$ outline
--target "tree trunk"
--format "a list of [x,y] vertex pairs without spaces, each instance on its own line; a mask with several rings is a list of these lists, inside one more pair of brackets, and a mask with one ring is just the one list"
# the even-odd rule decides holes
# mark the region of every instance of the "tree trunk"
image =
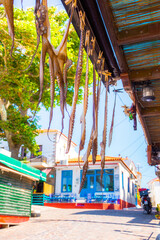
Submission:
[[9,147],[9,149],[11,153],[11,157],[17,159],[18,161],[18,156],[20,147],[19,146],[17,147],[12,147],[14,148]]
[[[4,130],[7,141],[8,142],[9,150],[11,153],[11,157],[16,158],[14,159],[18,159],[19,150],[21,145],[19,144],[14,144],[13,140],[12,139],[12,133],[8,132],[10,131]],[[7,103],[0,98],[0,112],[1,120],[3,121],[7,121],[7,110],[9,106],[10,103],[8,101]]]

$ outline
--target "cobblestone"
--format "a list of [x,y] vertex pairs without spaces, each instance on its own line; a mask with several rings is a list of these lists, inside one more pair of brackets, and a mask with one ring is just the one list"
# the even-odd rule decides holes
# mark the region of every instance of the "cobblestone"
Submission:
[[36,208],[40,210],[42,216],[35,218],[31,218],[28,222],[22,223],[20,225],[0,230],[0,240],[85,240],[110,240],[114,239],[119,240],[155,240],[160,233],[160,221],[154,218],[154,212],[150,215],[144,214],[142,209],[114,210],[98,210],[76,209],[61,209],[45,207],[36,206]]

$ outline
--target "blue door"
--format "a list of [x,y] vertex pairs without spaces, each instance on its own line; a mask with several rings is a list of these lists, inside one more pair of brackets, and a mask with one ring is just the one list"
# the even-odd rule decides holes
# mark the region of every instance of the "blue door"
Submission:
[[[94,170],[90,170],[88,171],[87,172],[86,178],[82,191],[81,189],[80,197],[85,197],[86,199],[89,193],[91,197],[94,197],[95,189],[95,177]],[[82,177],[82,171],[81,173],[81,179]]]

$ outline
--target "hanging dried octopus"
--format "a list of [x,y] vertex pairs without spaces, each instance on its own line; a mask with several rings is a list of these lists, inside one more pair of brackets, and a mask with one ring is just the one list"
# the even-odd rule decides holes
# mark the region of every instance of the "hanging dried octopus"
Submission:
[[13,0],[0,0],[0,5],[3,4],[3,6],[4,6],[7,18],[9,33],[10,37],[11,35],[12,40],[12,44],[10,53],[12,57],[12,54],[14,46],[14,24],[13,9]]
[[68,85],[67,76],[67,72],[70,67],[71,67],[73,62],[71,61],[73,60],[67,59],[67,61],[64,68],[63,72],[63,76],[65,88],[64,96],[65,108],[68,113],[67,108],[66,101],[67,95]]
[[63,129],[64,110],[65,102],[65,92],[64,88],[63,71],[64,65],[67,61],[68,60],[67,55],[67,40],[69,29],[71,22],[75,6],[76,6],[76,1],[72,1],[71,14],[65,33],[61,42],[59,46],[55,49],[50,42],[50,28],[48,14],[47,4],[47,0],[42,0],[42,2],[40,5],[40,0],[36,0],[36,5],[35,12],[37,15],[36,20],[37,18],[37,38],[39,42],[39,37],[41,34],[42,38],[42,47],[40,63],[40,92],[38,106],[42,98],[43,89],[44,77],[44,69],[45,59],[47,52],[49,55],[49,64],[51,83],[51,107],[49,125],[48,130],[49,130],[53,116],[54,91],[55,87],[55,76],[57,79],[58,84],[60,91],[60,105],[62,116],[62,131]]
[[116,100],[117,92],[115,92],[115,97],[113,111],[111,125],[109,135],[109,141],[108,146],[110,147],[112,140],[113,130],[114,120],[115,114]]
[[93,65],[93,133],[92,150],[92,161],[94,165],[96,161],[97,151],[97,145],[98,129],[98,106],[97,101],[96,84],[96,80],[95,65]]
[[[89,141],[88,145],[87,150],[82,159],[83,163],[84,161],[81,183],[80,187],[79,192],[80,193],[84,185],[88,168],[88,159],[91,151],[92,149],[92,162],[94,157],[94,160],[93,164],[95,163],[97,154],[97,144],[96,146],[97,140],[97,135],[96,135],[98,132],[98,120],[97,121],[97,123],[95,119],[95,127],[94,124],[93,124]],[[96,92],[93,92],[93,95],[95,95],[96,103],[97,104],[96,109],[97,118],[98,118],[98,110],[100,95],[100,91],[101,89],[100,84],[97,91],[97,95],[96,97]],[[95,70],[93,70],[93,78],[95,78]],[[95,85],[95,79],[93,79],[93,85]],[[97,132],[97,133],[95,133],[95,129]],[[94,156],[93,155],[94,153]]]
[[[101,80],[97,87],[97,95],[96,92],[96,81],[95,66],[93,66],[93,124],[92,128],[89,142],[86,153],[84,155],[82,159],[84,163],[83,168],[82,178],[79,192],[81,191],[85,182],[86,175],[88,168],[88,159],[91,151],[92,149],[92,157],[93,165],[96,161],[97,151],[97,147],[98,129],[98,110],[100,97],[101,85]],[[99,58],[97,62],[99,68],[104,69],[104,59],[101,59],[103,54],[99,53]],[[95,48],[95,38],[93,39],[92,37],[91,53],[92,55]],[[99,65],[99,60],[101,64]],[[101,79],[102,81],[102,76]]]
[[104,74],[105,74],[106,88],[105,106],[104,117],[104,123],[103,136],[101,144],[100,142],[101,150],[100,154],[101,158],[101,182],[103,177],[103,172],[105,164],[105,154],[106,142],[107,126],[107,113],[108,97],[108,76],[112,75],[107,71],[105,71]]
[[92,128],[90,138],[86,153],[84,155],[82,159],[84,163],[83,168],[82,177],[80,186],[79,193],[80,193],[84,185],[86,177],[86,175],[88,168],[88,159],[92,148],[93,136],[93,126]]
[[[47,10],[46,6],[42,4],[42,0],[36,0],[35,8],[34,12],[35,16],[36,29],[37,35],[37,44],[35,52],[28,67],[25,69],[23,70],[25,71],[30,68],[30,67],[37,52],[39,46],[40,40],[40,36],[42,36],[42,35],[47,33],[47,29],[48,31],[48,35],[50,35],[49,31],[49,27],[43,25],[46,20],[46,14]],[[47,25],[49,26],[49,24]]]
[[68,153],[70,149],[71,142],[73,131],[75,118],[76,106],[78,98],[78,94],[80,83],[81,76],[82,72],[83,52],[84,39],[84,35],[85,19],[85,13],[82,14],[82,11],[79,12],[80,22],[80,31],[81,29],[80,43],[78,59],[76,73],[74,84],[74,93],[72,105],[72,109],[69,122],[68,138],[67,145],[66,153]]
[[[86,115],[88,107],[88,91],[89,75],[89,50],[90,34],[90,30],[88,30],[87,32],[86,30],[85,45],[87,49],[87,55],[86,68],[86,72],[85,85],[84,90],[83,107],[83,111],[80,119],[81,127],[81,138],[79,147],[78,162],[79,164],[80,152],[82,150],[83,150],[85,142],[86,132]],[[80,164],[79,165],[80,167]]]
[[[99,80],[98,81],[97,90],[97,98],[95,93],[95,103],[96,103],[94,108],[95,110],[95,129],[93,135],[92,152],[92,161],[94,165],[96,161],[97,152],[98,148],[98,116],[99,106],[100,96],[101,86],[102,78],[102,74],[100,74],[102,73],[98,74],[98,79],[99,79],[99,75],[100,77],[100,83]],[[98,70],[99,68],[101,73],[104,69],[104,57],[102,60],[102,54],[103,54],[100,50],[97,62],[98,68]]]

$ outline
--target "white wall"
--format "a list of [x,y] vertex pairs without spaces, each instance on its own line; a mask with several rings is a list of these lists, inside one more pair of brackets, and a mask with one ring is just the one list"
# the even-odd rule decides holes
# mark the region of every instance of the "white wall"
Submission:
[[[134,191],[134,195],[132,195],[132,181],[135,185],[135,179],[130,179],[130,192],[128,192],[128,178],[130,178],[130,172],[127,172],[129,171],[124,168],[126,167],[123,167],[120,163],[119,166],[119,170],[120,174],[119,172],[120,180],[120,199],[129,203],[135,204],[135,188]],[[122,172],[123,172],[124,188],[123,190],[122,188]]]
[[[53,149],[54,143],[52,142],[53,140],[54,135],[55,137],[55,133],[49,133],[49,137],[50,137],[52,141],[49,140],[47,134],[48,133],[40,133],[36,138],[36,142],[38,145],[42,145],[42,155],[46,157],[47,157],[47,161],[48,163],[52,163],[53,157],[54,156]],[[26,156],[29,157],[30,157],[30,153]]]
[[153,206],[156,207],[158,203],[159,205],[160,203],[160,181],[151,181],[148,185],[151,193],[150,195],[152,203]]
[[155,206],[157,206],[157,204],[160,204],[160,181],[156,181],[155,183],[154,181],[155,191]]
[[1,140],[0,143],[0,148],[4,148],[5,150],[9,151],[8,142],[6,141]]
[[78,155],[75,150],[75,146],[71,144],[70,150],[68,154],[66,154],[67,143],[67,139],[62,135],[59,139],[59,134],[57,134],[56,143],[56,161],[64,160],[68,160],[70,158],[77,158],[78,156]]

